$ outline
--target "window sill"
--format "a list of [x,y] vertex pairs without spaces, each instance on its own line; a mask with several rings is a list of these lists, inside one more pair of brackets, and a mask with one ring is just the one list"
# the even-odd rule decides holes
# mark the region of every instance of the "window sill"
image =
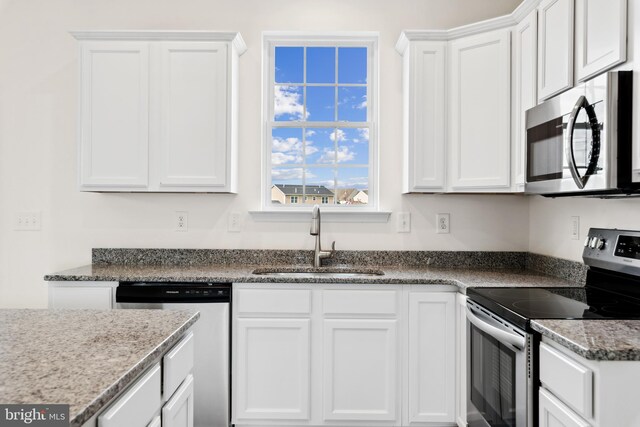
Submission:
[[[391,214],[391,211],[359,211],[351,210],[347,211],[321,210],[322,222],[333,223],[387,223]],[[311,221],[311,210],[271,210],[251,211],[249,212],[255,222],[307,222]]]

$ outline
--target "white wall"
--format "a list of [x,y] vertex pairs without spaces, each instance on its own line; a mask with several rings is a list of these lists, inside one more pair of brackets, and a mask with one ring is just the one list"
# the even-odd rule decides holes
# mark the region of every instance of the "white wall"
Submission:
[[[261,31],[266,30],[370,30],[380,31],[381,165],[381,208],[412,213],[412,233],[396,234],[394,216],[388,224],[325,224],[325,240],[336,240],[338,249],[377,249],[528,250],[528,203],[520,196],[401,196],[401,58],[393,48],[402,29],[448,28],[511,12],[519,0],[241,0],[2,0],[0,4],[0,251],[0,307],[46,307],[46,288],[41,278],[45,273],[89,263],[91,247],[282,248],[313,248],[307,224],[254,223],[246,212],[260,207],[260,151]],[[204,29],[241,31],[249,49],[240,60],[241,97],[240,146],[241,167],[238,195],[148,194],[103,194],[79,193],[76,188],[76,121],[78,73],[76,43],[67,31],[83,29]],[[43,225],[40,232],[13,231],[13,221],[17,211],[41,210]],[[451,212],[451,235],[435,235],[435,213]],[[243,212],[243,233],[227,233],[227,216],[230,211]],[[174,232],[175,210],[189,211],[189,233]]]

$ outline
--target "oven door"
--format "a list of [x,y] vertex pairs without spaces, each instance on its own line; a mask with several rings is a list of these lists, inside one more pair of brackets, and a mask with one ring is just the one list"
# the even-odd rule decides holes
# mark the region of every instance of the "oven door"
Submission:
[[523,331],[513,326],[509,326],[492,313],[471,301],[467,301],[467,365],[468,373],[467,419],[469,427],[533,427],[532,382],[530,376],[528,357],[531,338]]

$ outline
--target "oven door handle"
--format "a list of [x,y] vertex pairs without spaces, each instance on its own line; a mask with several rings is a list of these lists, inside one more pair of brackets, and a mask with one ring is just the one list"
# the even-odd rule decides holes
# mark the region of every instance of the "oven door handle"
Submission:
[[494,338],[503,343],[513,346],[516,350],[520,351],[524,350],[526,343],[525,337],[512,333],[489,324],[477,316],[467,304],[466,309],[467,319],[475,326],[482,331],[490,335]]

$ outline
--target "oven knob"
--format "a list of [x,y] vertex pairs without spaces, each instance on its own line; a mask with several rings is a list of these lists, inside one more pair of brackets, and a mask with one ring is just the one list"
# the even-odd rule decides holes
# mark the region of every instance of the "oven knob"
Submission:
[[589,246],[590,238],[588,235],[587,238],[586,238],[584,243],[584,247],[588,247]]
[[604,249],[606,244],[606,240],[604,239],[598,239],[597,244],[597,249],[602,250]]
[[599,239],[597,237],[593,237],[590,239],[589,246],[590,248],[595,249],[597,247],[597,243]]

